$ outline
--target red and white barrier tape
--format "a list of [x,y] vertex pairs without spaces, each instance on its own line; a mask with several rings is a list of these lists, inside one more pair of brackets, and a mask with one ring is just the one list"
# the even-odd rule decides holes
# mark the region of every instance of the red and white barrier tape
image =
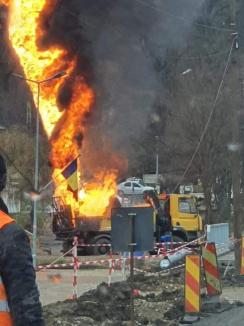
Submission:
[[[155,243],[155,248],[159,247],[157,246],[168,245],[176,245],[189,244],[189,242],[183,242],[185,241],[180,242],[168,241],[170,242],[165,242]],[[111,244],[107,243],[101,244],[86,244],[84,243],[80,244],[79,242],[78,247],[111,247]],[[199,237],[198,239],[200,239]]]
[[[183,245],[178,247],[174,249],[167,250],[165,253],[161,254],[151,255],[147,255],[136,257],[133,258],[138,260],[143,259],[147,259],[151,258],[152,259],[159,258],[163,258],[170,254],[174,253],[184,248],[200,241],[204,237],[200,237],[200,238],[194,240],[188,243],[184,243]],[[78,268],[83,265],[83,266],[100,264],[101,265],[107,264],[112,259],[98,259],[100,260],[86,261],[77,261],[78,267]],[[42,265],[38,266],[38,270],[42,269],[61,268],[68,267],[72,267],[75,265],[72,263],[58,264],[52,263],[45,266]],[[114,264],[118,263],[123,264],[123,259],[128,260],[131,258],[124,258],[120,257],[122,258],[116,258],[112,260]],[[69,251],[57,259],[56,258],[55,262],[59,259],[60,259],[69,253],[72,250],[69,250]]]
[[[56,264],[56,262],[60,260],[66,256],[68,254],[73,251],[73,246],[71,249],[66,252],[61,256],[60,256],[54,260],[54,261],[47,265],[40,265],[36,267],[37,271],[46,270],[44,269],[52,268],[52,266],[56,266],[57,268],[57,266],[65,265],[67,264]],[[62,266],[64,267],[66,266]]]
[[[191,245],[197,241],[199,241],[199,239],[197,239],[189,243],[183,245],[172,250],[171,249],[162,254],[151,255],[147,255],[136,257],[133,258],[138,260],[145,259],[149,259],[164,258],[170,254],[176,253],[178,251],[186,247],[188,246],[186,245]],[[78,261],[78,265],[79,267],[83,266],[94,265],[103,265],[108,264],[111,260],[111,258],[107,259],[103,259],[84,261]],[[52,263],[48,265],[42,265],[38,266],[38,270],[44,269],[61,268],[73,267],[73,263],[69,263],[59,264]],[[121,257],[119,258],[114,258],[113,261],[114,267],[117,263],[118,264],[122,265],[122,269],[123,269],[126,262],[127,261],[129,261],[129,257],[125,258]],[[70,252],[70,250],[62,256],[56,260],[60,259]],[[240,241],[240,239],[237,239],[232,241],[234,242],[232,243]],[[226,245],[224,242],[222,245]]]
[[[94,265],[101,265],[110,264],[108,263],[112,260],[110,259],[98,259],[100,260],[88,261],[79,261],[78,264],[79,267],[83,266]],[[63,264],[51,264],[44,266],[42,265],[38,266],[38,269],[50,269],[70,267],[72,267],[75,265],[72,263],[65,263]],[[146,259],[150,259],[163,258],[167,256],[167,255],[159,254],[161,255],[145,255],[143,256],[135,257],[133,258],[139,260]],[[114,268],[116,264],[123,264],[123,261],[129,261],[130,258],[124,258],[120,257],[122,258],[117,258],[113,259]]]

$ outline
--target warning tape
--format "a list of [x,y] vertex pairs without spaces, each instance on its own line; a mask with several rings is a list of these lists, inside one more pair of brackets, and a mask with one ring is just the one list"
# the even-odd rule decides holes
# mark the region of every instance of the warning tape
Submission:
[[[110,261],[111,263],[111,258],[107,258],[109,259],[103,259],[87,261],[79,261],[78,264],[79,267],[84,266],[100,264],[100,265],[109,264]],[[39,270],[44,269],[51,269],[69,267],[73,267],[73,263],[65,263],[61,264],[56,264],[40,265],[36,268]],[[169,252],[168,250],[167,254],[151,255],[146,255],[142,256],[134,257],[134,259],[139,260],[149,259],[164,258],[171,252],[172,253],[171,249]],[[125,258],[126,262],[130,260],[130,258],[126,258],[120,257],[121,258],[116,258],[112,259],[112,260],[114,264],[118,263],[121,264]]]
[[[193,245],[196,241],[197,246],[198,245],[198,241],[205,238],[205,236],[202,236],[190,242],[165,242],[155,243],[155,248],[159,247],[157,246],[172,245],[185,245],[187,246],[191,244]],[[106,243],[102,244],[87,244],[81,243],[83,244],[78,244],[78,247],[111,247],[111,244]],[[241,239],[236,239],[230,238],[230,240],[235,241],[241,241]],[[224,245],[227,243],[221,243],[217,245]]]
[[[203,236],[196,239],[191,242],[184,242],[186,241],[178,242],[171,241],[163,242],[159,242],[154,244],[155,246],[155,248],[159,246],[168,245],[177,245],[188,244],[196,242],[200,239],[204,238],[206,236]],[[81,247],[111,247],[111,243],[97,244],[90,244],[80,243],[76,246]]]
[[[176,248],[168,250],[164,253],[163,254],[147,255],[140,256],[134,257],[134,259],[141,260],[145,259],[149,259],[164,258],[171,254],[175,253],[186,247],[193,245],[194,243],[203,244],[204,242],[205,241],[199,242],[204,239],[204,237],[200,237],[190,242],[184,244]],[[70,263],[56,264],[56,262],[64,257],[70,252],[74,249],[72,247],[71,249],[61,256],[59,257],[53,262],[47,265],[41,265],[37,266],[37,271],[48,269],[62,268],[73,267],[73,263]],[[95,265],[97,264],[102,265],[107,264],[111,261],[111,257],[110,259],[108,258],[109,259],[104,259],[84,261],[79,261],[78,264],[79,268],[81,266]],[[122,264],[124,258],[119,258],[112,259],[115,264],[118,263]],[[126,258],[126,260],[130,260],[130,258]]]
[[[73,251],[74,247],[71,248],[71,249],[66,252],[62,255],[55,259],[54,261],[47,265],[38,265],[36,268],[37,271],[39,271],[43,270],[47,268],[52,268],[48,266],[58,266],[65,265],[67,264],[56,264],[56,262],[63,258],[68,254]],[[62,266],[64,267],[66,266]]]

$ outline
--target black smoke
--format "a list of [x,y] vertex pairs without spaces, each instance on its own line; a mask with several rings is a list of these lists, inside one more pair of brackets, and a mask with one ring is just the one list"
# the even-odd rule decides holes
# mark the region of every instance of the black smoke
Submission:
[[127,148],[131,135],[137,135],[145,128],[149,114],[156,100],[162,93],[161,83],[155,70],[152,58],[152,54],[163,56],[167,49],[184,46],[186,38],[203,0],[187,0],[183,2],[176,0],[93,0],[89,1],[83,0],[59,0],[53,13],[43,17],[42,26],[47,37],[42,39],[42,47],[55,43],[60,43],[70,50],[70,54],[78,54],[79,60],[79,69],[95,89],[97,98],[94,118],[104,133],[113,138],[114,145]]

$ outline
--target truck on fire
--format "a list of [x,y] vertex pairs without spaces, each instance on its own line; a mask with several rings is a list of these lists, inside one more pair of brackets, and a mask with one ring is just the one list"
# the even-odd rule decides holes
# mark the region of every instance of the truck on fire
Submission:
[[[79,242],[83,244],[97,245],[99,246],[88,246],[85,253],[101,255],[99,254],[106,254],[108,247],[98,245],[105,244],[110,244],[111,240],[111,212],[112,208],[121,207],[121,202],[116,197],[112,198],[111,202],[104,216],[91,217],[87,216],[81,216],[77,213],[72,211],[71,207],[63,203],[60,197],[53,197],[53,231],[57,239],[63,241],[63,250],[68,251],[72,246],[72,241],[75,234],[79,238]],[[155,240],[159,241],[164,232],[164,228],[160,228],[160,218],[168,218],[170,222],[170,228],[174,241],[180,241],[187,242],[196,239],[202,233],[203,227],[203,222],[201,217],[198,213],[195,197],[184,194],[162,194],[158,196],[154,191],[148,191],[144,196],[144,203],[137,204],[136,206],[144,206],[149,205],[154,208],[155,224]]]

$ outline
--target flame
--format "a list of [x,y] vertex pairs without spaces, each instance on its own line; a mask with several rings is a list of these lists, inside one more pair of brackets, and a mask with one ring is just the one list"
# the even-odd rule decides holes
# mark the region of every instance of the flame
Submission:
[[[36,44],[36,27],[39,14],[45,4],[45,0],[32,1],[20,0],[7,1],[0,0],[4,5],[9,5],[11,10],[10,17],[9,35],[15,50],[19,58],[27,78],[36,81],[41,81],[46,79],[46,73],[48,70],[55,71],[52,67],[56,67],[57,71],[65,66],[63,61],[59,59],[65,56],[65,51],[57,48],[44,53],[39,51]],[[62,114],[59,110],[56,104],[56,93],[49,93],[45,97],[45,84],[41,85],[41,93],[39,106],[42,119],[46,131],[49,137],[50,136],[56,123],[57,123]],[[37,84],[30,82],[29,85],[33,93],[35,102],[37,105]],[[62,81],[57,79],[51,82],[52,88],[57,89]]]
[[[44,128],[51,144],[51,150],[50,159],[54,169],[52,177],[56,185],[55,195],[63,198],[66,204],[71,205],[73,211],[78,210],[80,215],[91,216],[102,216],[105,212],[111,196],[115,195],[117,172],[113,170],[107,171],[100,171],[93,176],[92,180],[84,183],[82,189],[83,196],[80,200],[76,200],[71,192],[67,191],[67,182],[64,178],[61,173],[64,167],[80,154],[81,137],[85,137],[87,130],[86,117],[90,112],[94,103],[94,94],[92,89],[87,84],[83,76],[78,76],[74,73],[76,68],[76,57],[70,58],[68,52],[59,46],[53,46],[46,49],[40,49],[39,40],[43,37],[44,33],[40,25],[40,18],[44,9],[52,13],[58,0],[0,0],[0,4],[8,6],[10,11],[9,28],[9,37],[22,65],[26,78],[29,79],[28,84],[32,92],[36,107],[38,107]],[[65,108],[61,107],[57,100],[59,92],[62,88],[67,80],[68,80],[72,87],[72,95],[70,100]],[[57,78],[47,81],[51,77],[61,71],[66,71],[66,78]],[[38,98],[38,84],[40,92]]]
[[75,201],[72,193],[67,191],[67,187],[65,179],[61,173],[61,170],[56,169],[54,179],[58,180],[58,185],[56,189],[56,196],[61,196],[62,198],[65,192],[65,201],[67,204],[72,206],[74,211],[79,211],[79,214],[83,216],[96,217],[103,216],[110,202],[110,198],[115,195],[116,191],[116,172],[101,172],[95,175],[92,181],[84,183],[82,190],[81,188],[78,195],[80,200]]

